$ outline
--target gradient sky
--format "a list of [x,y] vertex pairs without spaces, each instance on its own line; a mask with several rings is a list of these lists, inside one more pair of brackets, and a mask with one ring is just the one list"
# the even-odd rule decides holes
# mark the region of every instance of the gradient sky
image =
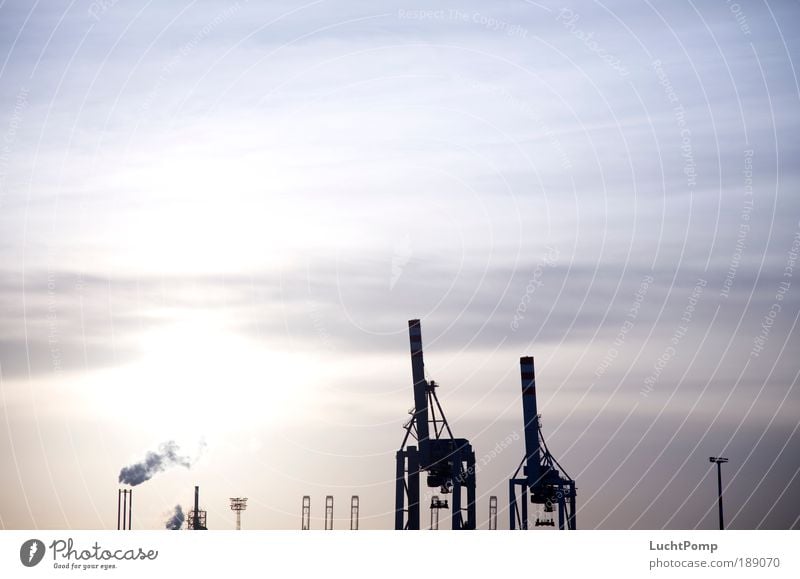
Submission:
[[[312,526],[320,528],[325,494],[335,495],[337,527],[347,527],[350,494],[361,495],[361,528],[392,527],[394,460],[412,398],[406,320],[421,317],[427,368],[457,436],[471,439],[480,463],[507,436],[522,433],[518,356],[535,355],[542,426],[550,448],[578,485],[578,528],[713,528],[716,523],[714,474],[709,455],[725,455],[726,517],[731,528],[800,528],[800,397],[798,390],[800,251],[798,31],[800,8],[796,2],[369,2],[123,1],[0,2],[0,528],[113,528],[119,470],[172,439],[196,462],[189,470],[177,465],[135,488],[134,528],[162,528],[177,503],[189,508],[196,483],[212,529],[234,528],[227,497],[249,496],[243,528],[299,528],[301,495],[312,495]],[[507,481],[524,453],[521,439],[483,464],[478,472],[479,526],[486,527],[489,495],[500,496],[500,528],[507,527]]]

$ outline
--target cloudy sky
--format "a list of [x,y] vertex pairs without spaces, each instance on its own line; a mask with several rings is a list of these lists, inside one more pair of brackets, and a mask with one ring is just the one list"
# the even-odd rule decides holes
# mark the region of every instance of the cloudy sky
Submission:
[[[114,528],[118,473],[171,440],[193,466],[177,465],[136,487],[135,528],[162,528],[177,503],[188,508],[197,483],[211,529],[233,528],[228,496],[249,496],[244,528],[299,528],[301,496],[312,496],[312,526],[320,527],[325,495],[335,496],[337,527],[348,526],[350,495],[361,496],[361,528],[392,527],[394,459],[413,400],[406,320],[421,317],[427,365],[456,435],[471,439],[480,461],[508,436],[522,432],[518,359],[535,355],[542,426],[550,448],[578,485],[578,528],[712,528],[716,525],[714,455],[725,455],[726,517],[731,528],[800,528],[799,335],[800,252],[798,30],[797,2],[651,1],[366,2],[122,1],[10,2],[0,7],[0,528]],[[508,526],[507,481],[524,453],[521,440],[483,463],[477,475],[479,527],[486,527],[489,495],[500,496],[500,528]]]

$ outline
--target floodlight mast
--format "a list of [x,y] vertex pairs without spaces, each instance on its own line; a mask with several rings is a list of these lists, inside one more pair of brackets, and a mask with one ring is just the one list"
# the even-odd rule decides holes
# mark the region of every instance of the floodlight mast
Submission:
[[722,497],[721,465],[728,462],[728,458],[722,457],[715,457],[709,457],[709,461],[717,465],[718,498],[718,506],[719,528],[720,530],[724,530],[723,506]]
[[236,530],[241,530],[241,512],[246,509],[247,505],[247,498],[241,497],[236,497],[234,498],[230,498],[231,508],[236,514]]

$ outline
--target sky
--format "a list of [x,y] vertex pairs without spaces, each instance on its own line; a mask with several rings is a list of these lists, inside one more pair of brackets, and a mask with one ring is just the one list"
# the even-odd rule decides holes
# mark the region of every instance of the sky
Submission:
[[576,481],[579,529],[705,529],[717,525],[714,455],[731,459],[723,468],[726,524],[734,529],[800,529],[799,334],[800,250],[798,28],[797,2],[663,1],[336,2],[124,1],[7,2],[0,5],[0,528],[114,529],[119,472],[167,444],[180,458],[135,488],[134,528],[162,529],[180,504],[187,511],[197,484],[210,529],[234,528],[228,497],[249,497],[242,528],[300,529],[301,496],[312,497],[312,527],[321,528],[326,494],[335,497],[335,528],[348,528],[350,495],[360,495],[361,529],[393,528],[395,456],[413,400],[406,320],[421,318],[426,365],[456,437],[469,438],[478,456],[478,527],[487,528],[489,496],[499,496],[499,528],[508,528],[507,484],[523,455],[519,356],[534,355],[543,432],[552,453]]

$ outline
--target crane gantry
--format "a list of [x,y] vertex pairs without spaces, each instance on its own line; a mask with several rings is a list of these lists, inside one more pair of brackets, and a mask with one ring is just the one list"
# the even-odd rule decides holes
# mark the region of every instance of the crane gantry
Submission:
[[[541,431],[540,416],[537,409],[534,363],[533,356],[520,358],[520,363],[525,441],[525,456],[513,476],[509,481],[509,499],[510,529],[528,529],[528,501],[543,507],[544,517],[535,519],[535,526],[555,526],[552,516],[553,510],[558,509],[558,529],[576,530],[576,492],[575,481],[567,474],[548,449]],[[521,492],[521,500],[518,502],[517,491],[518,486]]]
[[[427,381],[425,376],[420,321],[415,319],[408,322],[412,368],[414,406],[409,412],[411,418],[404,426],[406,432],[400,449],[396,455],[396,484],[395,529],[420,530],[420,472],[427,472],[426,483],[427,487],[440,487],[440,494],[451,495],[452,529],[475,529],[476,523],[475,495],[476,491],[475,456],[471,445],[467,439],[455,438],[445,416],[436,394],[437,384],[433,381]],[[447,501],[439,501],[437,508],[447,508]],[[466,508],[462,507],[464,490],[466,493]]]

